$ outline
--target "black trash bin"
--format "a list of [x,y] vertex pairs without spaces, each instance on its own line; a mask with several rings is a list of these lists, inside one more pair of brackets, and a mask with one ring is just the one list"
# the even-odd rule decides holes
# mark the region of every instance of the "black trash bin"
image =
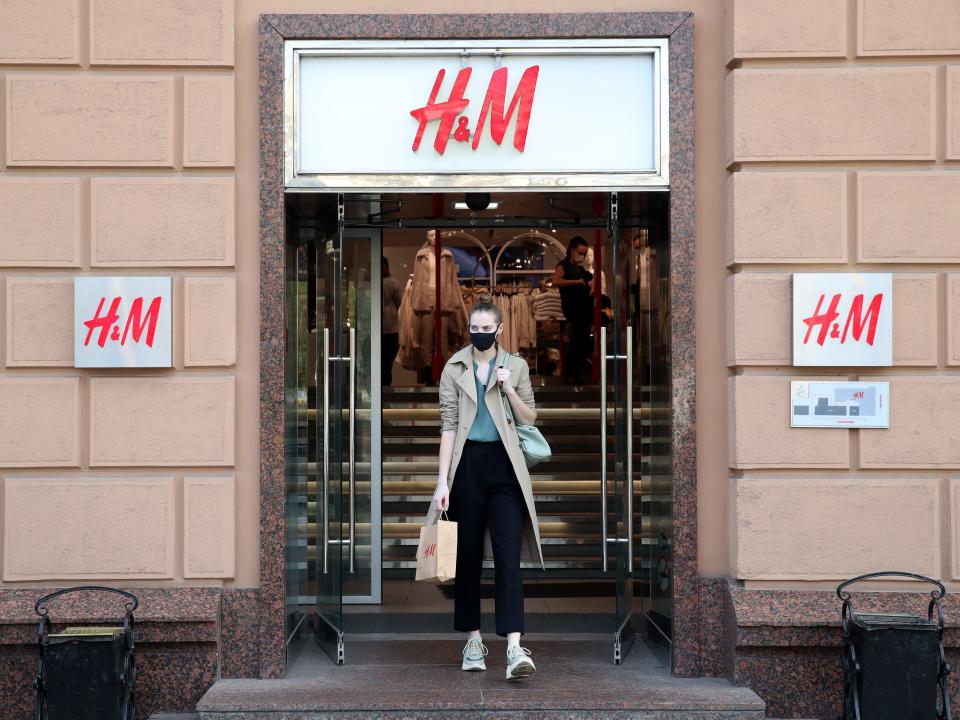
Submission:
[[[836,592],[842,602],[844,709],[843,720],[952,720],[947,687],[947,677],[951,669],[946,660],[942,644],[944,621],[940,601],[945,594],[945,587],[939,581],[911,573],[888,571],[863,575],[841,583]],[[932,592],[926,617],[905,613],[859,613],[855,611],[851,594],[845,588],[859,581],[889,576],[921,580],[937,586]]]
[[[133,612],[138,606],[138,599],[129,592],[95,585],[59,590],[36,601],[35,610],[40,617],[38,630],[40,651],[39,667],[34,682],[37,698],[36,720],[136,720],[134,687],[137,673],[134,655],[135,638]],[[123,625],[94,627],[67,627],[61,632],[52,632],[52,624],[45,604],[57,597],[78,591],[99,591],[115,593],[127,597]]]

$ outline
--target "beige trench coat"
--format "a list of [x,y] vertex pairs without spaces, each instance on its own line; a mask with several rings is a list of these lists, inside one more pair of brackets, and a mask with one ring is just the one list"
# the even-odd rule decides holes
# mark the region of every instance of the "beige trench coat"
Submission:
[[[472,344],[457,352],[449,359],[442,373],[439,386],[441,431],[457,431],[447,486],[452,487],[465,443],[477,411],[477,394],[472,355]],[[539,561],[543,569],[543,558],[531,480],[513,423],[507,416],[495,378],[496,374],[492,371],[483,399],[503,442],[522,490],[527,512],[521,547],[521,560],[529,562]],[[511,381],[522,401],[534,409],[534,397],[529,377],[529,369],[522,357],[506,353],[499,346],[494,369],[504,366],[511,371]],[[492,559],[492,545],[488,530],[484,540],[484,559]],[[438,511],[432,505],[424,523],[431,525],[436,522]]]

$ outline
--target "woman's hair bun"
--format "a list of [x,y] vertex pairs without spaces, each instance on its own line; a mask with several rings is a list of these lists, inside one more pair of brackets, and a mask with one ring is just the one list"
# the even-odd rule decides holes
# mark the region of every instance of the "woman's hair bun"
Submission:
[[491,293],[482,293],[476,300],[468,315],[471,316],[475,313],[480,312],[493,314],[498,325],[502,322],[502,314],[500,310],[494,302]]

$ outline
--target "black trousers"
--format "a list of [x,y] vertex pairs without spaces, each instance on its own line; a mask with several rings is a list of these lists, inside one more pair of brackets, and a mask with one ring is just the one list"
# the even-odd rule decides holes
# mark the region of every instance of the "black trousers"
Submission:
[[495,568],[496,633],[502,636],[512,632],[524,632],[523,589],[520,568],[521,543],[526,512],[523,494],[504,446],[501,442],[476,442],[468,440],[465,444],[451,491],[449,516],[458,523],[454,626],[457,631],[468,632],[480,629],[481,613],[481,577],[484,533],[490,529]]
[[592,318],[580,317],[568,321],[568,342],[565,372],[565,376],[575,382],[584,382],[587,368],[587,364],[593,350],[593,344],[591,340]]
[[382,355],[381,372],[382,370],[382,385],[391,386],[393,381],[392,371],[394,362],[398,353],[399,347],[399,333],[384,333],[382,336],[382,341],[381,345]]

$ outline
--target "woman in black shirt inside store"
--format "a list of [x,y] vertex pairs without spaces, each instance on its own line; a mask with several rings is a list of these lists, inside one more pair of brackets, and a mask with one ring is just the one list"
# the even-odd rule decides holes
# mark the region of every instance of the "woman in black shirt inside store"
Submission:
[[582,236],[575,236],[568,245],[566,256],[557,266],[552,279],[553,286],[559,289],[563,313],[568,323],[568,345],[565,366],[565,377],[570,384],[587,382],[588,366],[588,359],[591,353],[591,329],[593,310],[591,282],[593,275],[581,266],[589,247],[587,242]]

